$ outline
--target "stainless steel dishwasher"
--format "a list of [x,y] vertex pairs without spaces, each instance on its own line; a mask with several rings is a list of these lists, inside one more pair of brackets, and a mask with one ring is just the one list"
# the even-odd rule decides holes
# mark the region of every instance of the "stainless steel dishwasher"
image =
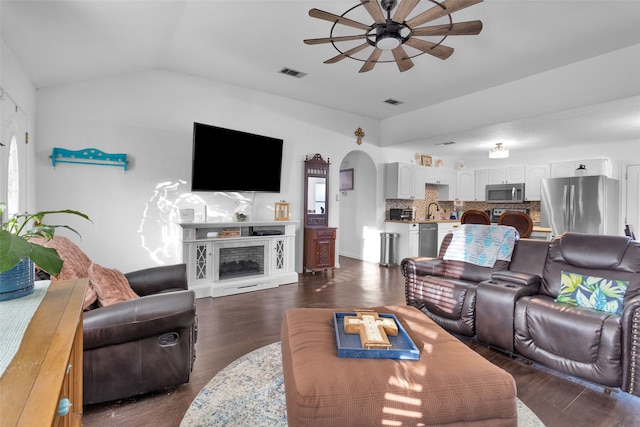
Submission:
[[438,238],[438,224],[434,222],[435,223],[421,223],[419,230],[419,256],[424,257],[437,257],[438,247],[437,248]]

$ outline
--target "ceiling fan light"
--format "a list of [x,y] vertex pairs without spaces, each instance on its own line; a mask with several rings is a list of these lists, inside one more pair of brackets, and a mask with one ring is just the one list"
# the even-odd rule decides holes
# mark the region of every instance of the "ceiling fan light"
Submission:
[[509,149],[503,146],[502,143],[496,143],[495,147],[490,149],[489,152],[489,158],[493,159],[508,158],[509,156]]
[[393,50],[401,44],[401,40],[393,34],[384,33],[379,35],[376,41],[376,47],[382,50]]

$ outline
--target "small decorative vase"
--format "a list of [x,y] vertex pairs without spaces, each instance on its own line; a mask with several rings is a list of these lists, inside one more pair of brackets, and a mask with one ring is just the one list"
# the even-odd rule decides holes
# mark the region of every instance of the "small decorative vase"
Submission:
[[16,265],[7,271],[0,273],[0,301],[9,300],[22,297],[29,295],[34,292],[35,270],[34,265],[30,258],[25,257]]

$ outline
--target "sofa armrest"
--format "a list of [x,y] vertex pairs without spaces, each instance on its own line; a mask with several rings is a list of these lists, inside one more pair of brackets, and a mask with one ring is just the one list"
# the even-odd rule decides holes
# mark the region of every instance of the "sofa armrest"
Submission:
[[137,340],[148,337],[182,329],[195,327],[196,308],[195,303],[195,293],[191,291],[180,291],[147,296],[84,312],[83,323],[83,342],[84,350],[88,350]]
[[535,285],[539,285],[541,281],[541,277],[539,275],[515,271],[508,270],[505,270],[492,273],[491,278],[493,281],[508,282],[525,286]]
[[412,257],[403,259],[401,263],[401,270],[406,279],[410,276],[418,277],[419,276],[440,276],[444,275],[446,265],[446,261],[440,258],[422,257]]
[[186,264],[175,264],[166,266],[159,266],[127,273],[125,275],[132,289],[140,296],[150,295],[169,290],[188,289],[186,270]]
[[638,367],[640,366],[640,296],[636,296],[626,302],[623,310],[621,322],[622,326],[622,383],[621,389],[636,396],[640,396],[640,371]]

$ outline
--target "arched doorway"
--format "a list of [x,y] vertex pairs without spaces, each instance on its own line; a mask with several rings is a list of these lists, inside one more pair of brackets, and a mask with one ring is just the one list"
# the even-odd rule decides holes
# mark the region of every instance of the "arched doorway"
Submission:
[[351,151],[344,158],[340,164],[340,170],[353,169],[353,190],[340,191],[339,230],[340,234],[339,243],[339,255],[363,260],[377,262],[379,257],[379,231],[376,226],[376,210],[377,176],[376,165],[368,154],[362,151]]

